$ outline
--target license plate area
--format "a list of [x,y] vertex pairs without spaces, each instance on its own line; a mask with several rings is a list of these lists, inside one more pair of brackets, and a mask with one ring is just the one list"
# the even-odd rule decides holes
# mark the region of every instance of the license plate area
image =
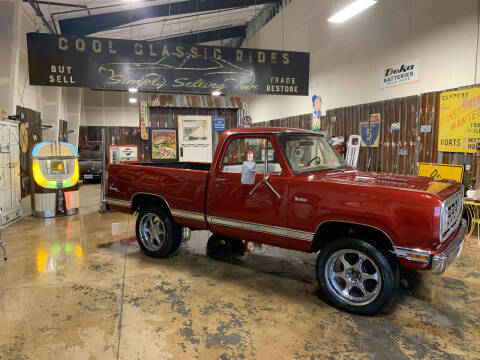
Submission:
[[90,180],[93,179],[93,175],[91,174],[84,174],[84,179],[85,179],[89,180],[90,178]]

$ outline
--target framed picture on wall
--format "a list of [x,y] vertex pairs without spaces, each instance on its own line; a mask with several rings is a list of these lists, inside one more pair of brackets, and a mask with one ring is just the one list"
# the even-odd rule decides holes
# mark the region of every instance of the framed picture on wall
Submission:
[[151,161],[174,161],[178,160],[178,150],[177,129],[152,128],[150,133],[151,145],[150,147],[151,151]]

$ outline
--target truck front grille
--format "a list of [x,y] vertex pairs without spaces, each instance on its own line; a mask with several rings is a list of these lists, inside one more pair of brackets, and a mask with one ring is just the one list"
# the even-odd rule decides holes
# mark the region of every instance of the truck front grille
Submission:
[[458,226],[460,222],[462,216],[463,208],[463,186],[462,189],[458,192],[446,200],[445,201],[443,207],[447,214],[447,218],[446,222],[442,227],[442,233],[441,242],[447,239],[455,230]]

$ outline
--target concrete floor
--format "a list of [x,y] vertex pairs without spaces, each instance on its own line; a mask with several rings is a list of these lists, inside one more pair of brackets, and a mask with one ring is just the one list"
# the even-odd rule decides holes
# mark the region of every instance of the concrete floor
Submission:
[[0,359],[277,359],[480,359],[480,251],[476,238],[469,239],[459,260],[440,277],[424,272],[402,272],[402,288],[389,308],[377,317],[361,317],[339,311],[327,305],[319,296],[314,274],[315,255],[270,248],[259,254],[250,254],[242,261],[227,262],[215,260],[205,255],[208,232],[194,232],[191,240],[182,245],[178,253],[169,259],[153,259],[141,254],[134,235],[134,217],[117,213],[98,214],[99,185],[81,186],[81,215],[44,221],[27,216],[2,232],[10,256],[7,262],[0,261]]

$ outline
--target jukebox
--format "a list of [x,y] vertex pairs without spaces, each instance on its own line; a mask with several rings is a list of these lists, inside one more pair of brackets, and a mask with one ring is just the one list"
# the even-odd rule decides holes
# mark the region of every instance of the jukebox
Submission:
[[62,142],[43,142],[35,145],[32,151],[32,172],[33,176],[32,187],[32,214],[37,217],[52,217],[77,214],[79,209],[79,194],[78,189],[79,169],[77,152],[74,146],[68,143]]

